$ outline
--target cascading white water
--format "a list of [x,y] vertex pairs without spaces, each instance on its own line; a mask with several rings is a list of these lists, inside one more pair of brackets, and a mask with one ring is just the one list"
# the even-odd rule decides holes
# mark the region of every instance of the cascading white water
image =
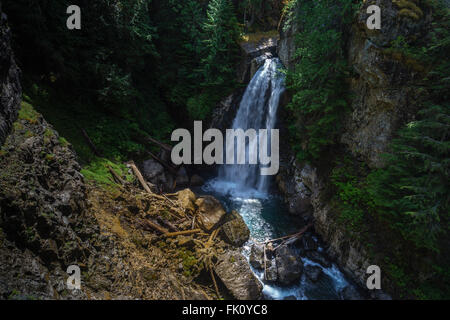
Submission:
[[[219,170],[218,177],[210,180],[202,187],[202,191],[218,197],[228,210],[236,210],[240,213],[250,230],[251,237],[242,250],[244,254],[249,259],[251,245],[255,240],[259,242],[298,232],[284,205],[276,195],[271,195],[268,191],[268,187],[270,176],[261,176],[259,165],[249,165],[249,152],[259,154],[257,143],[246,146],[246,165],[223,165]],[[276,117],[281,95],[285,89],[283,75],[278,72],[280,65],[279,59],[275,58],[266,60],[264,64],[253,77],[244,94],[234,121],[232,129],[256,129],[265,129],[269,130],[275,128],[277,117]],[[344,276],[335,265],[329,268],[323,267],[302,256],[303,263],[320,267],[324,275],[318,283],[311,283],[304,274],[297,283],[287,287],[280,286],[276,283],[264,283],[263,271],[252,269],[254,273],[263,284],[265,296],[270,299],[283,299],[287,297],[298,299],[339,299],[338,291],[348,285]],[[234,152],[235,158],[238,152]]]
[[[264,64],[257,72],[252,79],[247,88],[240,103],[238,111],[232,125],[232,129],[255,129],[258,133],[258,129],[267,129],[270,134],[270,129],[274,129],[276,124],[276,117],[281,95],[285,89],[283,75],[279,72],[280,62],[278,58],[266,59]],[[219,173],[219,179],[233,184],[234,188],[243,189],[255,189],[262,193],[267,193],[269,176],[264,176],[260,175],[259,165],[255,165],[249,164],[249,155],[254,154],[258,154],[258,148],[257,139],[251,144],[246,142],[246,164],[242,165],[225,165],[220,168]],[[231,145],[230,148],[236,148],[236,145]],[[233,152],[233,150],[226,150],[226,152]],[[235,158],[237,153],[235,149]]]

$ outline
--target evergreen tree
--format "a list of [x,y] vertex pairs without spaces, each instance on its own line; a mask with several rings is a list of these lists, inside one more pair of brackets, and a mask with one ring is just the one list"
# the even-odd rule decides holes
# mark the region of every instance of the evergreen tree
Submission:
[[203,61],[204,86],[217,86],[230,85],[234,77],[234,71],[239,51],[238,42],[240,35],[240,29],[234,11],[232,3],[228,0],[211,0],[208,5],[207,18],[203,28],[204,32],[206,57]]
[[[450,47],[450,40],[448,10],[436,10],[434,26],[431,32],[432,42],[425,47],[414,50],[424,59],[428,60],[433,67],[423,84],[423,88],[428,93],[423,100],[415,121],[407,123],[398,133],[398,138],[393,141],[392,148],[392,153],[388,155],[388,165],[386,169],[377,171],[374,175],[373,185],[377,202],[383,210],[384,215],[405,239],[412,241],[419,248],[424,248],[438,252],[441,248],[449,246],[447,242],[442,242],[442,236],[448,237],[449,230],[450,194],[450,102],[448,70],[450,70],[450,63],[447,57]],[[414,54],[413,48],[404,48],[410,54]]]
[[352,0],[325,0],[323,1],[290,1],[288,8],[292,15],[287,19],[292,23],[294,19],[301,28],[296,37],[297,50],[296,55],[297,61],[294,70],[287,72],[287,86],[293,93],[293,100],[288,106],[293,116],[291,127],[294,138],[294,148],[299,159],[317,160],[327,148],[335,143],[344,116],[349,107],[346,98],[346,90],[344,78],[348,72],[344,50],[345,41],[342,28],[351,16]]

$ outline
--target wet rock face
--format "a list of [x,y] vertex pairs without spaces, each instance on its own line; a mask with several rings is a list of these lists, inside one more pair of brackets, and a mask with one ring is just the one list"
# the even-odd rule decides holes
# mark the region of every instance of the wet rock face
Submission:
[[301,259],[297,253],[290,247],[286,245],[283,245],[276,250],[276,264],[278,272],[278,281],[284,285],[288,285],[300,279],[303,271],[303,264]]
[[242,217],[238,212],[233,210],[229,215],[229,220],[223,224],[221,228],[223,236],[226,242],[234,246],[239,247],[243,245],[249,238],[250,234],[250,230],[245,223]]
[[267,38],[263,38],[256,42],[245,42],[241,44],[241,51],[242,55],[241,62],[238,68],[238,82],[245,84],[249,83],[253,76],[256,72],[259,67],[263,64],[265,59],[269,58],[275,55],[277,47],[278,37],[269,37]]
[[295,64],[295,60],[294,58],[296,49],[295,40],[295,36],[299,29],[298,24],[294,22],[288,27],[284,27],[285,21],[283,21],[280,30],[280,38],[278,42],[277,52],[280,59],[285,67],[290,70],[294,69]]
[[1,10],[1,2],[0,4],[0,146],[2,145],[11,129],[11,127],[16,118],[21,99],[22,91],[19,78],[19,70],[15,62],[13,53],[11,47],[11,33],[7,22],[6,15]]
[[204,196],[197,199],[195,203],[197,207],[197,213],[199,222],[204,229],[208,232],[212,230],[217,226],[218,226],[222,219],[226,214],[226,212],[221,203],[215,198],[211,196]]
[[222,100],[214,109],[211,118],[210,128],[215,128],[220,130],[224,132],[227,128],[231,128],[232,123],[238,109],[244,90],[242,89],[238,89],[230,95]]
[[323,273],[321,268],[317,266],[308,265],[304,267],[304,272],[307,278],[313,282],[317,282],[322,274]]
[[235,299],[242,300],[256,300],[261,298],[262,294],[262,285],[252,272],[245,258],[239,250],[227,250],[226,252],[218,257],[218,262],[214,270],[220,279]]
[[257,269],[263,269],[264,267],[264,250],[262,245],[257,244],[253,244],[251,248],[250,256],[249,258],[250,265]]
[[382,167],[384,163],[381,154],[388,151],[388,146],[396,129],[403,123],[412,118],[416,108],[416,102],[420,96],[413,83],[422,77],[423,67],[417,64],[406,64],[401,56],[387,53],[386,49],[392,47],[391,42],[401,37],[407,39],[428,37],[427,27],[430,23],[431,16],[423,6],[421,19],[416,20],[400,15],[400,7],[392,1],[380,0],[376,2],[382,10],[381,31],[367,30],[366,23],[368,16],[366,9],[370,3],[365,3],[359,13],[357,23],[352,29],[348,54],[349,64],[353,69],[355,75],[350,82],[352,113],[347,119],[341,141],[346,144],[354,155],[363,158],[371,167]]
[[299,216],[307,220],[311,217],[312,213],[311,196],[311,192],[309,188],[305,183],[301,166],[297,164],[294,157],[290,157],[288,161],[289,165],[281,165],[279,174],[276,177],[277,184],[280,191],[283,195],[289,211],[291,215]]

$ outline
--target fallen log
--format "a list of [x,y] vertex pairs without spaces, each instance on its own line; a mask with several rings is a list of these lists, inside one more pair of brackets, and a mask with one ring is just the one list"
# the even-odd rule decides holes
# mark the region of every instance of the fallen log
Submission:
[[155,144],[160,147],[166,150],[167,151],[171,152],[172,151],[172,147],[171,146],[161,142],[149,136],[145,136],[145,139],[149,141],[151,143]]
[[153,222],[149,220],[141,220],[140,222],[143,228],[147,231],[157,231],[162,234],[168,234],[169,231],[166,229]]
[[152,153],[153,152],[147,151],[147,154],[163,166],[171,172],[169,173],[171,173],[176,176],[177,175],[177,171],[172,167],[164,161],[157,156]]
[[177,232],[180,230],[174,225],[168,221],[158,216],[157,219],[158,223],[159,223],[167,227],[170,231]]
[[95,155],[99,157],[103,157],[102,153],[98,151],[98,150],[95,145],[92,141],[89,136],[85,130],[86,129],[80,128],[81,131],[83,136],[91,149]]
[[216,293],[218,299],[220,300],[221,298],[217,284],[217,283],[215,279],[214,272],[212,267],[209,268],[210,273],[214,286]]
[[144,190],[151,194],[153,194],[148,185],[144,179],[142,175],[137,167],[134,162],[135,161],[130,161],[127,163],[128,167],[129,165],[138,179]]
[[122,185],[125,185],[126,183],[120,176],[120,175],[115,172],[108,164],[107,167],[109,171],[113,177],[114,180],[118,183]]
[[308,224],[307,226],[302,229],[297,233],[290,235],[274,239],[266,240],[265,243],[270,243],[286,239],[295,237],[299,237],[304,233],[311,227],[314,225],[312,224]]
[[199,233],[203,230],[199,229],[194,229],[192,230],[188,230],[176,232],[173,232],[164,234],[164,237],[174,237],[180,235],[187,235],[192,234]]

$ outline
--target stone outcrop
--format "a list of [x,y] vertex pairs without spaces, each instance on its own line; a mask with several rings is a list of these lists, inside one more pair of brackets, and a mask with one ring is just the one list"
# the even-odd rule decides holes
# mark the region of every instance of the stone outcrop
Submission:
[[[428,9],[422,8],[422,17],[417,20],[404,17],[400,12],[402,8],[398,5],[399,1],[378,0],[366,2],[361,8],[356,22],[353,26],[351,33],[348,54],[349,65],[353,68],[354,75],[350,82],[350,90],[352,113],[347,119],[344,133],[341,140],[355,156],[360,157],[370,166],[375,167],[383,166],[382,154],[388,150],[388,145],[395,131],[399,125],[412,117],[416,109],[415,105],[420,94],[413,84],[423,76],[424,67],[413,61],[406,62],[401,56],[389,53],[386,49],[391,48],[391,43],[401,37],[405,39],[418,38],[424,38],[428,36],[427,27],[430,23],[431,15]],[[369,4],[376,4],[380,6],[383,18],[381,31],[367,29],[366,24],[368,16],[366,9]]]
[[263,246],[255,243],[256,244],[252,244],[249,258],[249,262],[251,266],[257,269],[263,269],[264,265],[264,251]]
[[[89,257],[93,249],[90,241],[98,229],[85,214],[88,205],[85,186],[75,154],[69,144],[60,138],[57,132],[45,121],[41,115],[33,111],[30,106],[24,103],[22,107],[25,116],[20,117],[14,124],[14,128],[1,148],[0,167],[0,232],[5,237],[0,262],[4,269],[13,265],[19,268],[28,268],[20,282],[10,278],[13,272],[4,270],[1,273],[4,278],[0,280],[6,287],[1,288],[0,296],[8,293],[12,285],[22,289],[21,295],[39,296],[43,298],[56,298],[65,287],[64,276],[66,267],[72,264],[77,264]],[[87,298],[83,293],[68,294],[73,298]],[[49,277],[45,282],[40,277]]]
[[0,146],[2,145],[11,129],[11,127],[16,118],[21,99],[22,93],[19,77],[19,70],[15,62],[13,52],[11,46],[11,33],[8,25],[6,16],[1,9],[1,2],[0,4]]
[[[351,113],[346,117],[340,141],[352,155],[372,168],[378,168],[384,166],[382,154],[389,150],[389,145],[395,132],[401,124],[411,119],[416,111],[416,103],[419,99],[419,93],[414,85],[423,75],[423,66],[416,62],[390,50],[393,41],[400,39],[428,38],[427,30],[431,22],[431,12],[421,3],[417,3],[417,18],[406,14],[401,1],[375,0],[365,2],[360,9],[356,19],[349,30],[347,53],[348,63],[352,68],[351,76],[348,80],[350,92]],[[337,215],[330,201],[328,173],[330,168],[317,168],[294,161],[289,152],[283,159],[277,179],[278,185],[289,205],[289,211],[308,218],[310,214],[314,220],[315,231],[320,234],[327,246],[327,254],[336,260],[342,270],[360,285],[365,288],[366,272],[368,265],[377,264],[376,258],[369,256],[364,244],[346,234],[345,229],[337,220]],[[293,23],[289,28],[281,28],[278,53],[283,63],[289,70],[295,65],[294,55],[296,48],[294,39],[296,31],[301,27]],[[366,23],[368,16],[366,9],[371,3],[380,6],[382,13],[382,30],[367,30]],[[309,215],[304,208],[309,202],[312,208]],[[378,294],[382,299],[387,297],[383,294]],[[311,250],[310,259],[315,258]]]
[[280,170],[276,177],[277,184],[280,191],[283,195],[290,214],[300,216],[307,220],[308,220],[312,213],[311,196],[311,191],[302,180],[301,172],[302,168],[295,160],[295,156],[289,156],[287,163],[280,166]]
[[233,251],[229,250],[220,256],[219,255],[219,260],[215,268],[215,272],[234,298],[240,300],[256,300],[262,298],[262,285],[252,272],[245,258],[238,249]]
[[300,279],[303,271],[303,264],[301,259],[299,255],[292,248],[287,245],[283,245],[276,250],[276,263],[278,275],[278,280],[282,285],[288,285]]
[[240,65],[238,68],[238,82],[245,84],[249,83],[253,76],[261,65],[263,64],[264,60],[273,56],[276,52],[278,37],[269,37],[267,38],[263,38],[255,42],[245,42],[241,43],[241,48],[242,56]]
[[228,243],[234,246],[239,247],[243,245],[249,238],[250,234],[250,230],[245,223],[242,217],[237,211],[233,210],[230,214],[228,214],[226,218],[228,221],[224,223],[221,227],[221,231],[224,239]]
[[197,207],[197,213],[198,221],[204,230],[210,231],[217,227],[226,214],[226,212],[221,203],[215,198],[211,196],[204,196],[197,199],[195,203]]

